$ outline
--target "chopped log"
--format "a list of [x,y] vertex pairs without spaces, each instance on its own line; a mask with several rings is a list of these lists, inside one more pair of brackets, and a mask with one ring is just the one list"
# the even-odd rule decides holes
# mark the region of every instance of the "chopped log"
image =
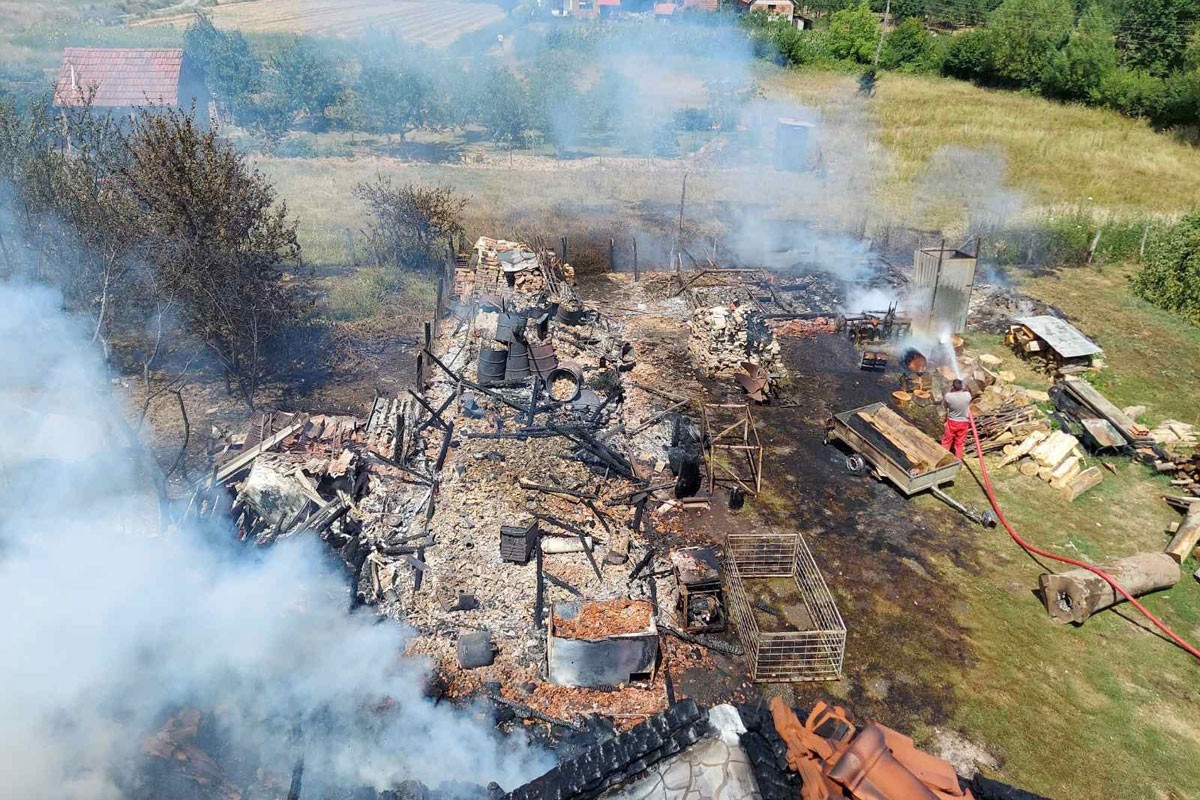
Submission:
[[1200,542],[1200,508],[1193,507],[1185,516],[1173,538],[1164,552],[1172,557],[1177,563],[1181,563]]
[[584,538],[551,537],[543,536],[541,540],[542,552],[548,555],[563,554],[585,552],[590,544],[590,541],[585,542]]
[[1167,531],[1168,533],[1173,535],[1178,532],[1180,527],[1181,523],[1177,522],[1173,522],[1168,525]]
[[1001,461],[999,466],[1002,467],[1019,460],[1030,453],[1034,448],[1047,438],[1047,434],[1040,431],[1034,431],[1023,441],[1018,445],[1014,445],[1012,451],[1008,453],[1008,448],[1006,447],[1006,455]]
[[1078,447],[1079,443],[1075,437],[1057,430],[1046,440],[1032,450],[1030,455],[1042,465],[1052,468],[1056,467]]
[[1083,471],[1062,490],[1067,501],[1072,502],[1090,489],[1102,482],[1102,473],[1098,467],[1093,466]]
[[[1124,597],[1116,592],[1108,582],[1089,570],[1078,568],[1057,574],[1044,574],[1039,577],[1039,584],[1047,611],[1055,622],[1081,624],[1093,614],[1124,601]],[[1140,553],[1100,567],[1134,596],[1171,587],[1179,581],[1181,573],[1178,563],[1167,553]]]
[[1031,459],[1026,459],[1021,462],[1018,468],[1021,474],[1028,477],[1033,477],[1037,476],[1039,469],[1038,464]]
[[1200,502],[1200,497],[1191,497],[1172,495],[1163,495],[1163,500],[1176,509],[1186,513],[1190,510],[1193,503]]

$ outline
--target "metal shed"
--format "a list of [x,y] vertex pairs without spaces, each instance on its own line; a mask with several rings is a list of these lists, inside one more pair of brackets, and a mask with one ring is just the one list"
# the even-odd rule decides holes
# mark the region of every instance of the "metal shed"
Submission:
[[926,310],[923,315],[919,312],[914,314],[914,326],[941,335],[948,327],[951,334],[965,331],[978,254],[942,246],[917,250],[914,254],[913,292],[916,308]]

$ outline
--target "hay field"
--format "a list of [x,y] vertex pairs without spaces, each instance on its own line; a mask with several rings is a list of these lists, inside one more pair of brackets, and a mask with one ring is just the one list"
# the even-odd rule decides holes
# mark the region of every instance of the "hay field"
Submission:
[[[449,0],[251,0],[247,2],[223,3],[206,10],[217,27],[253,33],[300,34],[327,36],[354,36],[369,32],[393,32],[411,42],[437,48],[447,46],[462,36],[501,21],[506,13],[498,6],[482,2],[453,2]],[[192,14],[147,19],[141,25],[188,25]]]

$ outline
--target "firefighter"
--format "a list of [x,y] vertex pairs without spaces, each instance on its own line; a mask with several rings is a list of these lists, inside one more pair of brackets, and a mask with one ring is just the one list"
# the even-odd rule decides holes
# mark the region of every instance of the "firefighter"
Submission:
[[943,436],[941,442],[942,447],[952,452],[960,460],[964,459],[965,440],[970,427],[969,415],[972,396],[965,388],[962,380],[956,378],[951,385],[950,391],[943,395],[943,405],[946,416]]

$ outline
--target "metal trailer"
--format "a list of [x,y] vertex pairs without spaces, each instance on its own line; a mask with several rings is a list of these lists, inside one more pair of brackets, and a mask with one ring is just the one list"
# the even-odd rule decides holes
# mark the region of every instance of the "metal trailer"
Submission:
[[886,404],[880,402],[834,414],[826,421],[825,443],[840,441],[851,451],[845,460],[847,471],[855,475],[871,474],[877,479],[886,480],[894,485],[907,497],[926,491],[973,521],[986,527],[995,527],[997,520],[991,509],[982,512],[962,504],[943,492],[940,487],[953,482],[962,466],[961,460],[923,472],[909,471],[887,455],[881,447],[851,427],[850,419],[861,412],[873,413]]

